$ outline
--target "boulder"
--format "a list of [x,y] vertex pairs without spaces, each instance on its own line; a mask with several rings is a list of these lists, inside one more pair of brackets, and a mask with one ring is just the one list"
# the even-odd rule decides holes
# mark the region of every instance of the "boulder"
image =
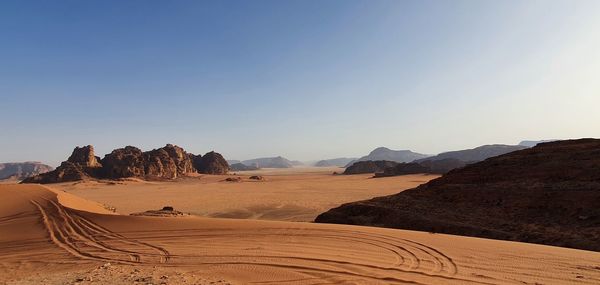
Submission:
[[229,177],[227,178],[223,181],[230,182],[242,182],[242,178],[240,177]]

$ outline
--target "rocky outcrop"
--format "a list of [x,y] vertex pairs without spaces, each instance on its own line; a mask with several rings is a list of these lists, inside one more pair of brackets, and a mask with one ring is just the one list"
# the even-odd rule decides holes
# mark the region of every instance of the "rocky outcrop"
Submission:
[[165,147],[144,152],[135,147],[129,146],[115,150],[103,158],[101,162],[103,166],[105,177],[115,179],[115,178],[138,177],[148,179],[174,179],[186,174],[195,172],[192,159],[193,155],[187,153],[180,147],[168,143]]
[[71,155],[67,160],[68,161],[83,167],[97,168],[103,166],[99,162],[100,158],[95,156],[94,148],[90,145],[82,147],[76,147],[73,151]]
[[113,150],[110,154],[105,155],[105,157],[100,161],[103,166],[103,177],[111,179],[134,177],[146,177],[145,166],[146,164],[143,153],[139,148],[131,146],[126,146],[126,147]]
[[187,153],[180,147],[169,144],[164,147],[147,152],[144,153],[144,166],[145,176],[150,179],[155,178],[159,178],[174,179],[178,177],[195,171],[192,160],[193,156]]
[[50,166],[43,164],[39,162],[24,162],[20,163],[0,163],[0,180],[10,179],[15,180],[22,180],[27,178],[33,176],[48,172],[53,170],[54,168]]
[[212,174],[227,174],[229,170],[229,165],[222,155],[213,151],[207,153],[203,156],[196,156],[193,161],[194,166],[199,173]]
[[61,163],[61,165],[54,170],[49,172],[27,178],[20,183],[42,183],[40,184],[56,183],[74,181],[85,180],[91,177],[86,173],[82,167],[77,164],[67,161]]
[[22,183],[40,183],[44,184],[49,183],[54,183],[74,181],[83,180],[102,175],[102,165],[98,162],[98,158],[95,155],[93,146],[89,145],[82,147],[76,147],[73,151],[69,158],[58,167],[55,170],[28,178],[22,181]]
[[357,174],[374,173],[383,172],[386,168],[395,167],[398,163],[391,161],[359,161],[346,168],[343,174],[349,175],[353,174]]
[[600,140],[592,139],[561,141],[539,144],[535,147],[518,151],[495,157],[451,171],[445,175],[413,189],[389,196],[345,204],[318,216],[315,222],[351,224],[387,227],[538,243],[600,251]]
[[233,171],[247,171],[258,170],[259,168],[254,166],[250,166],[240,163],[230,164],[230,170]]
[[94,155],[94,150],[92,146],[76,147],[69,159],[61,164],[56,170],[24,180],[23,183],[52,183],[81,180],[90,178],[101,179],[115,179],[132,177],[151,180],[164,179],[173,179],[196,172],[195,163],[200,167],[199,173],[222,174],[227,172],[229,166],[220,154],[213,152],[209,153],[204,157],[198,156],[185,152],[182,148],[175,145],[168,144],[164,147],[145,152],[133,146],[115,149],[101,160]]

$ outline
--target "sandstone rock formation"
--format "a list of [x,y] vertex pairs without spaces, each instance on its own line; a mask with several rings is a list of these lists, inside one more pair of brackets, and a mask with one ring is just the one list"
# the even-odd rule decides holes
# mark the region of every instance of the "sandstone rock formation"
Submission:
[[194,159],[193,164],[199,173],[212,174],[226,174],[229,170],[229,165],[222,155],[213,151],[207,153],[203,156],[196,156]]
[[67,161],[74,163],[83,167],[88,167],[95,168],[103,166],[99,162],[100,158],[95,156],[94,150],[93,146],[89,145],[82,147],[76,147]]
[[54,170],[49,172],[34,176],[28,178],[23,180],[22,183],[39,183],[43,184],[64,182],[84,180],[91,177],[84,171],[82,167],[74,163],[67,161],[61,163],[61,165]]
[[356,162],[350,166],[346,168],[343,174],[349,175],[352,174],[357,174],[372,173],[383,172],[386,168],[391,167],[395,167],[398,163],[391,161],[386,161],[362,161]]
[[98,158],[96,157],[92,145],[81,147],[76,147],[73,151],[68,160],[61,163],[62,164],[53,171],[30,177],[22,181],[22,183],[43,183],[41,184],[84,180],[101,175],[102,171],[102,165],[98,162]]
[[196,172],[194,161],[198,162],[201,173],[220,174],[226,173],[229,166],[220,154],[213,152],[209,153],[203,158],[199,156],[195,157],[178,146],[168,144],[164,147],[145,152],[135,147],[131,146],[113,150],[101,160],[94,155],[94,150],[92,146],[76,147],[69,159],[61,164],[56,170],[24,180],[23,183],[51,183],[80,180],[92,178],[101,179],[115,179],[133,177],[152,180],[159,179],[174,179],[190,173]]
[[187,153],[180,147],[168,144],[165,147],[157,149],[144,153],[144,166],[145,176],[149,178],[159,178],[174,179],[178,177],[195,171],[192,160],[193,156]]
[[103,166],[103,176],[110,179],[133,177],[145,177],[145,162],[143,152],[138,148],[131,146],[126,146],[126,147],[113,150],[110,154],[105,155],[105,157],[100,161]]
[[413,189],[389,196],[345,204],[318,216],[315,222],[338,223],[377,226],[520,241],[546,244],[592,250],[600,250],[600,140],[592,139],[577,140],[542,143],[533,148],[518,151],[495,157],[451,171],[445,175]]
[[23,162],[21,163],[0,163],[0,180],[9,179],[18,180],[22,180],[27,178],[33,176],[48,172],[53,170],[53,167],[43,164],[39,162]]

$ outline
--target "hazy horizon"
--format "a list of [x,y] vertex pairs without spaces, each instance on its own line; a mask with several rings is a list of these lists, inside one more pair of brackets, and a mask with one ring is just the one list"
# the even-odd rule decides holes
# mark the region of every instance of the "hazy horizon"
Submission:
[[231,159],[240,160],[281,155],[289,159],[306,161],[343,157],[359,157],[380,146],[431,154],[497,143],[516,144],[523,140],[600,137],[600,79],[600,1],[591,1],[269,1],[181,1],[170,3],[155,1],[1,1],[0,6],[0,62],[0,119],[3,124],[0,143],[0,162],[39,161],[55,166],[68,157],[75,146],[93,144],[99,157],[117,148],[132,144],[146,151],[172,142],[197,155],[214,150]]

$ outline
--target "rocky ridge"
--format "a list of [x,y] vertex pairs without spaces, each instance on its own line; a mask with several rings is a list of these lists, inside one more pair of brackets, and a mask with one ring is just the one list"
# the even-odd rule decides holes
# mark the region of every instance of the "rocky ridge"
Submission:
[[163,179],[173,179],[193,173],[224,174],[229,170],[229,166],[223,157],[219,153],[209,152],[203,157],[188,153],[180,147],[168,143],[165,147],[143,152],[138,148],[130,146],[113,150],[102,159],[95,156],[93,146],[76,147],[69,158],[53,171],[28,178],[22,183],[53,183],[91,179],[116,179],[133,177],[150,180]]
[[443,176],[413,189],[396,194],[342,205],[318,216],[316,222],[349,224],[375,226],[434,232],[537,243],[600,251],[600,139],[582,139],[538,144],[534,147],[495,157],[454,170]]

